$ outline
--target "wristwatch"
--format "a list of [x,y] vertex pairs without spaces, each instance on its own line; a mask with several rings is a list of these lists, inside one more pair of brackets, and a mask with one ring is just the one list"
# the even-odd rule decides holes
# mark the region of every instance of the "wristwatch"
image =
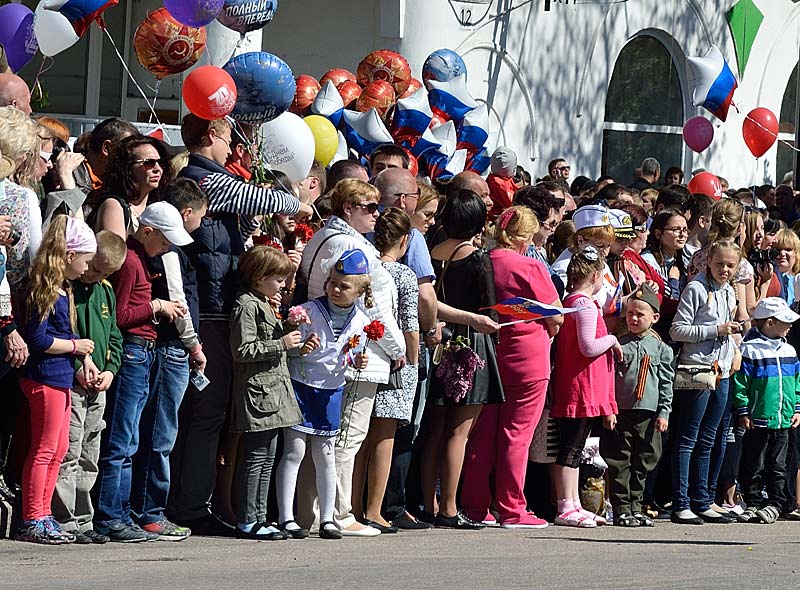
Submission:
[[436,334],[437,330],[437,327],[435,327],[425,331],[425,337],[432,337]]

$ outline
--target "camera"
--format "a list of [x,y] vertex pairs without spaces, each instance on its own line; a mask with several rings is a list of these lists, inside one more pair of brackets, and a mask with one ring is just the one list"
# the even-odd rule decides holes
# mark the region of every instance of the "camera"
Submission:
[[759,265],[770,264],[776,261],[780,257],[780,252],[777,248],[772,248],[764,250],[754,248],[749,252],[747,259],[754,267],[758,267]]

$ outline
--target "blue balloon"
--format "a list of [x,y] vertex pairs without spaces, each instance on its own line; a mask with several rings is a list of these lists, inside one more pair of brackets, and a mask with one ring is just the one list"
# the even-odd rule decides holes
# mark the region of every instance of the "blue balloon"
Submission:
[[250,52],[232,58],[223,68],[235,81],[238,94],[237,102],[231,116],[239,122],[250,124],[259,124],[272,120],[289,109],[295,96],[296,86],[293,74],[289,66],[277,56],[264,52]]
[[465,63],[459,54],[452,50],[448,49],[439,49],[430,54],[424,63],[422,71],[423,80],[428,80],[432,79],[442,82],[446,82],[467,71]]
[[243,36],[248,32],[260,29],[273,19],[279,0],[225,0],[223,7],[217,18],[220,23],[229,28],[238,32]]

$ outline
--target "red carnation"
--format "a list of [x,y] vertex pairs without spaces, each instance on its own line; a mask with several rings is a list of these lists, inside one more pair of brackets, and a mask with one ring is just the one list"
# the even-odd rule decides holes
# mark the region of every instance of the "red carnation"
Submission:
[[364,327],[364,331],[366,335],[369,340],[377,341],[381,339],[384,335],[385,328],[383,324],[378,320],[373,320],[371,323]]
[[295,236],[303,242],[306,243],[310,241],[314,234],[314,230],[308,225],[304,224],[296,224],[294,232]]

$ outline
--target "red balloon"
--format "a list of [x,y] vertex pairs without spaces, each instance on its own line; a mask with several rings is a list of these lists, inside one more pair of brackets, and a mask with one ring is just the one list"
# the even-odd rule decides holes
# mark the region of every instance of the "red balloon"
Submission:
[[409,159],[409,165],[408,170],[416,177],[419,172],[419,166],[417,158],[407,149],[403,148],[407,155]]
[[721,185],[717,176],[709,172],[701,172],[692,178],[687,187],[690,193],[695,194],[703,194],[708,196],[717,200],[721,199],[723,195]]
[[204,50],[206,42],[206,33],[204,28],[191,27],[180,23],[172,17],[164,7],[149,13],[136,30],[134,40],[134,47],[138,61],[146,69],[160,79],[166,76],[180,73],[188,69],[198,61]]
[[342,98],[343,103],[346,108],[353,102],[359,98],[362,93],[362,89],[357,82],[350,80],[346,80],[337,86],[337,89]]
[[776,116],[768,109],[760,107],[749,112],[743,124],[742,131],[744,140],[751,153],[757,158],[765,154],[777,140],[779,126]]
[[411,69],[406,59],[397,52],[385,49],[372,51],[360,62],[357,71],[358,83],[365,88],[370,82],[381,81],[389,82],[398,96],[403,94],[409,86],[411,78]]
[[395,103],[395,93],[392,86],[387,81],[376,81],[368,84],[364,88],[361,94],[356,101],[356,111],[365,112],[372,108],[376,108],[380,116],[383,118],[388,110]]
[[336,87],[346,81],[351,81],[356,82],[356,76],[351,72],[345,69],[338,68],[334,68],[325,73],[320,79],[320,84],[323,85],[329,80],[333,82]]
[[235,106],[237,98],[236,84],[230,75],[221,68],[210,65],[204,65],[193,70],[184,81],[182,91],[182,97],[189,111],[200,118],[208,120],[215,120],[227,116]]
[[435,108],[431,108],[433,115],[430,123],[428,128],[432,129],[446,123],[450,118],[443,112]]
[[321,88],[321,86],[317,80],[311,76],[305,75],[295,76],[296,86],[295,96],[289,111],[295,114],[300,115],[304,114],[306,110],[310,107]]
[[422,87],[422,82],[415,78],[411,78],[408,86],[404,93],[398,97],[399,99],[406,98],[415,92]]

